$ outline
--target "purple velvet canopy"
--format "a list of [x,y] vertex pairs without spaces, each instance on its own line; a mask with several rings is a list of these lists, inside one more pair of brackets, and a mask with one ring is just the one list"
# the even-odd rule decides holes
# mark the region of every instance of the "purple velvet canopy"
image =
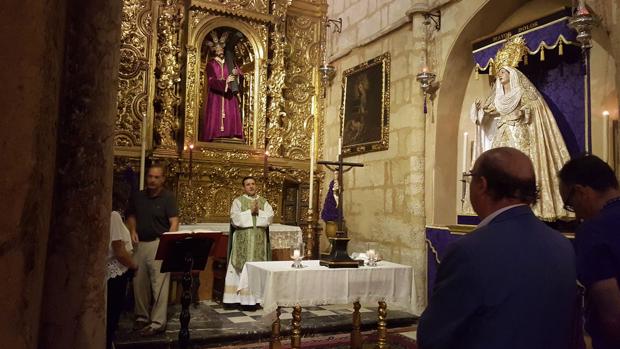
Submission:
[[529,52],[527,62],[522,61],[517,68],[523,72],[537,88],[543,96],[553,113],[569,152],[573,156],[586,151],[585,93],[584,80],[586,70],[581,59],[581,49],[575,45],[576,32],[568,26],[568,20],[571,14],[570,9],[566,8],[550,15],[506,32],[489,38],[483,39],[473,43],[473,56],[476,67],[480,73],[488,73],[493,63],[495,56],[508,38],[514,35],[519,35],[523,37]]

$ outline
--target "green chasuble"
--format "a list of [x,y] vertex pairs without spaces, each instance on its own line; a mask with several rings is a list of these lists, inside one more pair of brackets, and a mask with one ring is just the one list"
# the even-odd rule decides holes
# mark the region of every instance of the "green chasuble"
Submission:
[[[267,237],[267,232],[265,227],[256,227],[257,216],[252,216],[253,227],[247,228],[236,228],[232,237],[232,247],[230,257],[231,263],[237,272],[241,273],[243,267],[246,262],[271,260],[270,248]],[[250,209],[254,200],[245,196],[241,196],[236,199],[240,201],[242,212]],[[264,210],[266,200],[262,197],[257,197],[259,210]]]

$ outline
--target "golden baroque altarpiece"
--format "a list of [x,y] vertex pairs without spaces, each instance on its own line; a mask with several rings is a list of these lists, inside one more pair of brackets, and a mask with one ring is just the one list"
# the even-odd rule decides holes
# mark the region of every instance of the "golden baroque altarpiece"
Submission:
[[[313,103],[313,96],[319,96],[320,90],[317,68],[321,54],[320,43],[327,4],[322,0],[124,0],[117,114],[114,139],[116,179],[129,168],[136,174],[140,171],[140,159],[143,151],[148,162],[162,162],[168,167],[168,184],[177,194],[182,222],[227,222],[232,199],[241,193],[241,178],[247,175],[256,176],[260,189],[276,210],[276,221],[298,224],[307,213],[311,132],[321,145],[323,104],[319,98]],[[224,30],[236,34],[240,39],[234,51],[243,67],[244,91],[240,106],[243,117],[243,139],[230,142],[208,142],[201,139],[200,133],[204,111],[205,69],[208,52],[206,44],[211,32]],[[286,206],[292,197],[297,197],[297,205]],[[322,153],[320,147],[316,147],[317,155]]]

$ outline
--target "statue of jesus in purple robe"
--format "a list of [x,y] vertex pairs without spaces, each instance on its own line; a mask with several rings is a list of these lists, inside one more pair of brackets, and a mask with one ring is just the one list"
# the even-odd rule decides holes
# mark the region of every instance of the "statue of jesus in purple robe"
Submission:
[[208,141],[212,141],[218,138],[243,138],[243,128],[237,92],[232,86],[242,74],[241,70],[236,66],[229,71],[229,66],[224,58],[224,47],[227,36],[227,31],[218,39],[216,34],[212,32],[213,41],[207,42],[215,55],[207,64],[206,69],[206,75],[208,88],[207,99],[205,105],[205,120],[203,128],[203,140]]

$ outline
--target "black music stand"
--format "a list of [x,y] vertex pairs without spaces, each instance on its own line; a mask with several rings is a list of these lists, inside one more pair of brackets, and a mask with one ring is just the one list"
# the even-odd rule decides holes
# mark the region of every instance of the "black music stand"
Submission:
[[190,316],[189,307],[191,300],[192,270],[204,270],[210,251],[216,240],[221,236],[221,232],[170,232],[162,234],[159,244],[155,259],[162,260],[161,272],[183,272],[182,285],[182,308],[180,316],[180,320],[181,328],[179,334],[179,348],[186,349],[189,345],[189,324]]

